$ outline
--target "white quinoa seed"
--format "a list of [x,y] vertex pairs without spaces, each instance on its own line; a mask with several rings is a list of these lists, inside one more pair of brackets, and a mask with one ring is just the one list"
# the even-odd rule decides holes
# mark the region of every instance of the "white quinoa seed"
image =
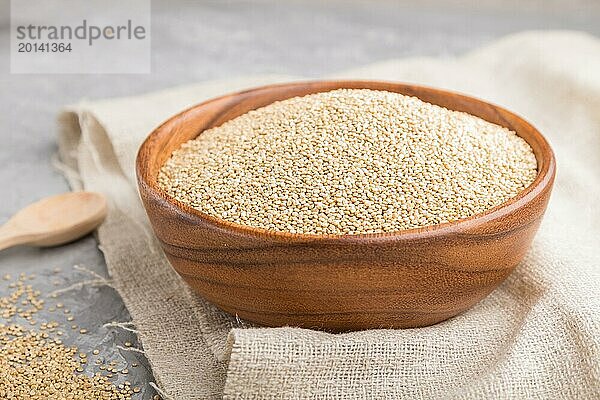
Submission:
[[[135,392],[128,388],[119,388],[99,375],[89,376],[84,373],[88,355],[78,351],[77,347],[67,347],[62,340],[52,337],[49,333],[61,325],[55,321],[41,322],[39,328],[42,332],[31,330],[15,322],[13,318],[18,317],[26,319],[44,309],[44,300],[40,297],[41,293],[25,282],[32,278],[21,274],[16,281],[10,283],[8,292],[0,297],[0,399],[23,400],[71,399],[76,400],[129,400]],[[29,306],[18,312],[17,304]],[[56,335],[62,335],[62,331],[57,331]]]
[[181,146],[161,168],[158,183],[170,196],[205,213],[234,223],[276,231],[309,234],[358,234],[391,232],[453,221],[486,211],[512,198],[533,182],[537,174],[536,159],[530,146],[512,131],[469,114],[453,111],[410,97],[391,92],[360,89],[342,89],[280,101],[247,113],[207,131]]

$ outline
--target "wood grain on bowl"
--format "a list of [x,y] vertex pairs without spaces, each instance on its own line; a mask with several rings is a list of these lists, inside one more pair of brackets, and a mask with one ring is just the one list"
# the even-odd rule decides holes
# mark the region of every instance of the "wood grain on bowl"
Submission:
[[[374,81],[322,81],[273,85],[224,96],[195,106],[173,117],[155,130],[140,148],[136,165],[141,196],[154,230],[174,268],[197,293],[226,311],[251,321],[270,326],[288,325],[339,331],[373,328],[400,328],[426,326],[442,321],[467,309],[482,299],[503,281],[523,258],[531,243],[547,206],[555,174],[555,159],[549,144],[535,128],[518,116],[500,107],[466,96],[435,89],[405,84]],[[466,112],[513,130],[531,145],[538,163],[538,176],[532,184],[516,197],[484,213],[453,222],[392,233],[336,236],[280,233],[234,224],[202,213],[173,199],[160,190],[156,181],[160,167],[181,144],[196,137],[204,131],[247,112],[279,100],[341,88],[363,88],[401,93],[454,110]]]

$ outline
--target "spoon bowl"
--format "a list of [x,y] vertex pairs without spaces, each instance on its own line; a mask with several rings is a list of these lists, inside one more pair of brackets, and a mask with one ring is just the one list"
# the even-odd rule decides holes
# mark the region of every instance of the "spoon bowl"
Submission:
[[44,247],[65,244],[81,237],[95,229],[105,219],[107,212],[107,203],[105,197],[101,194],[89,192],[71,192],[46,198],[32,204],[18,212],[6,223],[0,229],[0,250],[17,245],[25,244]]

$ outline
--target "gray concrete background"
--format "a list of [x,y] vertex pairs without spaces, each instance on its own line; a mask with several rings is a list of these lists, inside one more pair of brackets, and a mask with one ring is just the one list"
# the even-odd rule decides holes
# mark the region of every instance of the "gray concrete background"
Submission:
[[[509,33],[532,29],[576,29],[600,35],[600,2],[591,0],[565,1],[432,1],[417,2],[397,1],[303,1],[261,1],[255,2],[231,1],[152,1],[152,73],[143,75],[15,75],[9,73],[9,5],[7,0],[0,1],[0,224],[20,208],[43,197],[69,190],[65,181],[51,165],[51,157],[56,151],[55,117],[61,106],[86,98],[90,99],[135,94],[198,81],[257,73],[284,73],[312,77],[380,60],[417,55],[449,57],[484,44]],[[99,345],[103,355],[140,363],[127,379],[145,387],[152,378],[142,355],[117,350],[116,345],[135,340],[132,334],[120,329],[101,327],[107,321],[127,321],[129,316],[117,293],[108,286],[82,288],[65,294],[61,298],[73,311],[80,324],[92,332],[83,339],[73,334],[65,340],[87,350]],[[80,264],[106,277],[106,266],[92,236],[72,244],[52,249],[15,248],[0,253],[0,274],[37,273],[34,284],[46,292],[89,278],[89,274],[73,269],[73,264]],[[5,283],[0,282],[0,296],[5,295],[8,289]],[[153,390],[145,390],[144,398],[150,398]],[[62,267],[60,274],[53,272],[54,267]]]

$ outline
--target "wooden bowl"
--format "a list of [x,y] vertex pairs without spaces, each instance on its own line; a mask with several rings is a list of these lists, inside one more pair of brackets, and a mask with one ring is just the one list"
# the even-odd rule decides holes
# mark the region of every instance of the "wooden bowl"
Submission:
[[[173,267],[198,294],[224,310],[249,321],[268,326],[295,326],[340,331],[374,328],[401,328],[427,326],[445,320],[473,306],[500,284],[523,258],[538,228],[548,202],[555,173],[555,159],[549,144],[531,124],[507,110],[474,98],[435,89],[406,84],[374,81],[323,81],[271,85],[220,97],[197,105],[173,117],[152,132],[139,150],[136,167],[141,196],[156,235]],[[454,110],[464,111],[513,130],[531,145],[538,162],[538,176],[532,184],[516,197],[486,212],[454,222],[385,234],[343,235],[314,235],[281,233],[235,224],[204,214],[169,197],[156,185],[159,168],[181,144],[196,137],[204,131],[249,111],[280,100],[339,88],[365,88],[397,92]]]

